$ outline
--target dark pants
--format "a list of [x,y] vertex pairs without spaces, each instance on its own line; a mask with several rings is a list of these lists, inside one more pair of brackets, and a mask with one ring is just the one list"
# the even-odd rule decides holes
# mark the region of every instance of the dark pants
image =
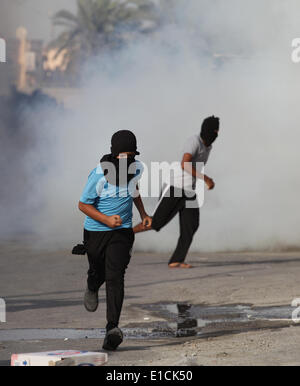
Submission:
[[124,298],[124,278],[126,270],[131,258],[131,251],[134,241],[134,234],[132,229],[120,229],[120,230],[93,232],[84,230],[84,242],[87,250],[89,263],[88,278],[88,287],[90,291],[98,291],[101,286],[106,282],[107,324],[107,331],[118,326]]
[[180,236],[175,250],[168,264],[175,263],[183,263],[190,247],[194,236],[199,226],[200,211],[198,207],[190,208],[186,206],[187,202],[196,200],[196,196],[191,198],[185,196],[184,192],[171,186],[163,195],[153,217],[152,228],[157,231],[159,231],[174,218],[177,213],[179,213],[180,227]]

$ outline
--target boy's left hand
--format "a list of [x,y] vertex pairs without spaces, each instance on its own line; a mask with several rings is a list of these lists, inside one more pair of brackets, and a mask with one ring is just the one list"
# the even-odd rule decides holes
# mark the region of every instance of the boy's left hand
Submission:
[[142,222],[144,227],[147,228],[151,228],[152,222],[152,217],[151,217],[147,215],[146,215],[142,217]]

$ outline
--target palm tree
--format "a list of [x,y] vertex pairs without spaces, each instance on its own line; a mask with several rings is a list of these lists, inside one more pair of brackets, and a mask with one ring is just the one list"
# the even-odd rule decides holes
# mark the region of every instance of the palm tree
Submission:
[[57,48],[57,56],[63,53],[65,62],[67,63],[69,68],[82,62],[87,58],[91,56],[96,55],[106,49],[113,49],[121,46],[137,32],[142,33],[148,32],[156,27],[157,21],[157,9],[154,3],[150,0],[77,0],[77,15],[63,9],[54,15],[54,25],[66,28],[55,40],[50,43],[50,47]]

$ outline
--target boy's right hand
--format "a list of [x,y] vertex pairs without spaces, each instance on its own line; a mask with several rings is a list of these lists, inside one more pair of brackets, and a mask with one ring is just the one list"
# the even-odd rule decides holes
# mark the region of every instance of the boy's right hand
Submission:
[[111,228],[115,228],[121,226],[122,224],[122,220],[120,216],[118,215],[115,215],[111,216],[107,216],[106,225]]

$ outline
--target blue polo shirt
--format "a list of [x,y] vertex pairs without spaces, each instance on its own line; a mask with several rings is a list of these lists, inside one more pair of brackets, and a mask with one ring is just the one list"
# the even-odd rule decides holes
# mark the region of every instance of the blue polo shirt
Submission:
[[108,216],[119,215],[122,220],[122,226],[115,228],[110,228],[106,225],[87,216],[84,223],[84,228],[89,231],[110,231],[125,228],[132,228],[132,216],[134,194],[136,190],[136,186],[142,175],[144,168],[141,162],[136,161],[136,173],[134,177],[127,186],[114,186],[107,182],[100,164],[90,174],[86,185],[80,199],[81,203],[92,205],[100,212]]

